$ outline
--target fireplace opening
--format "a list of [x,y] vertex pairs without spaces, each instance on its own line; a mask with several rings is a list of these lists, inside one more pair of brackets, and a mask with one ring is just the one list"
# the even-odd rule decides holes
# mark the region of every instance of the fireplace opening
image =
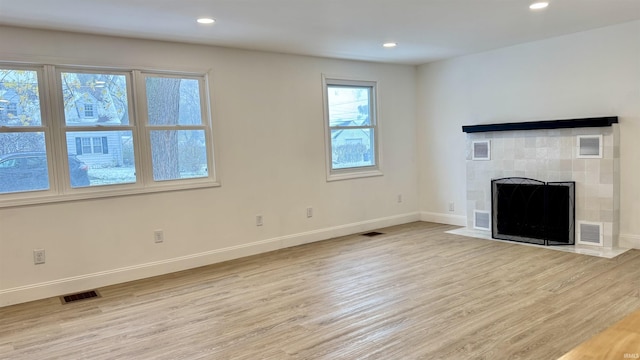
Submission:
[[575,240],[575,182],[543,182],[538,180],[518,177],[513,177],[492,180],[492,238],[531,243],[542,245],[573,245]]

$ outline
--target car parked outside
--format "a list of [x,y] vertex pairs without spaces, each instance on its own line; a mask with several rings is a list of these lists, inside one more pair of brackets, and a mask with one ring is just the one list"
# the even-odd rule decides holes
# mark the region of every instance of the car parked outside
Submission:
[[[48,167],[46,153],[44,152],[20,152],[0,155],[0,193],[22,192],[27,191],[44,190],[49,189]],[[68,157],[70,179],[71,187],[81,187],[90,185],[88,174],[88,166],[71,153]]]

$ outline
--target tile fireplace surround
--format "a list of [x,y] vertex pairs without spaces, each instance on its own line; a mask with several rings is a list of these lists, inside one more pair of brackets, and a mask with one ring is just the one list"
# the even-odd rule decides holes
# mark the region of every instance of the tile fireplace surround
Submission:
[[[575,212],[576,236],[576,247],[582,246],[579,241],[581,224],[595,224],[600,225],[601,239],[598,247],[604,250],[618,248],[620,199],[619,182],[620,164],[619,131],[616,117],[583,119],[463,126],[463,131],[467,133],[466,141],[467,203],[467,230],[490,236],[490,230],[478,230],[475,223],[477,213],[486,214],[491,212],[491,180],[506,177],[521,177],[534,179],[546,182],[575,181]],[[600,149],[601,157],[589,156],[585,158],[579,156],[579,140],[580,136],[601,136]],[[474,145],[478,142],[488,142],[489,148],[488,159],[481,160],[474,159]]]

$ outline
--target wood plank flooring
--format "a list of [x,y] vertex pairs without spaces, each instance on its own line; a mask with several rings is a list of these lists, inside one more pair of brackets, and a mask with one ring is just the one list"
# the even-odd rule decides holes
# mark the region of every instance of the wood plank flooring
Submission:
[[353,235],[148,279],[99,289],[102,298],[64,305],[56,298],[0,308],[0,359],[281,359],[285,360],[312,359],[556,359],[640,307],[640,251],[632,249],[614,260],[465,237],[446,233],[452,226],[418,222],[379,230],[385,234],[371,238]]
[[631,359],[636,359],[640,358],[640,310],[628,316],[614,325],[575,348],[558,360],[608,360]]

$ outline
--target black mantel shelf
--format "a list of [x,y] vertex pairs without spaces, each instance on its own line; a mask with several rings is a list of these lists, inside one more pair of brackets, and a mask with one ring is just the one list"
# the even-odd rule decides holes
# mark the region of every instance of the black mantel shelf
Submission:
[[595,127],[606,127],[618,122],[618,116],[611,116],[609,117],[603,117],[561,120],[554,120],[538,121],[511,123],[503,123],[487,124],[467,126],[462,126],[462,131],[466,133],[486,132],[495,131],[535,130],[572,128]]

